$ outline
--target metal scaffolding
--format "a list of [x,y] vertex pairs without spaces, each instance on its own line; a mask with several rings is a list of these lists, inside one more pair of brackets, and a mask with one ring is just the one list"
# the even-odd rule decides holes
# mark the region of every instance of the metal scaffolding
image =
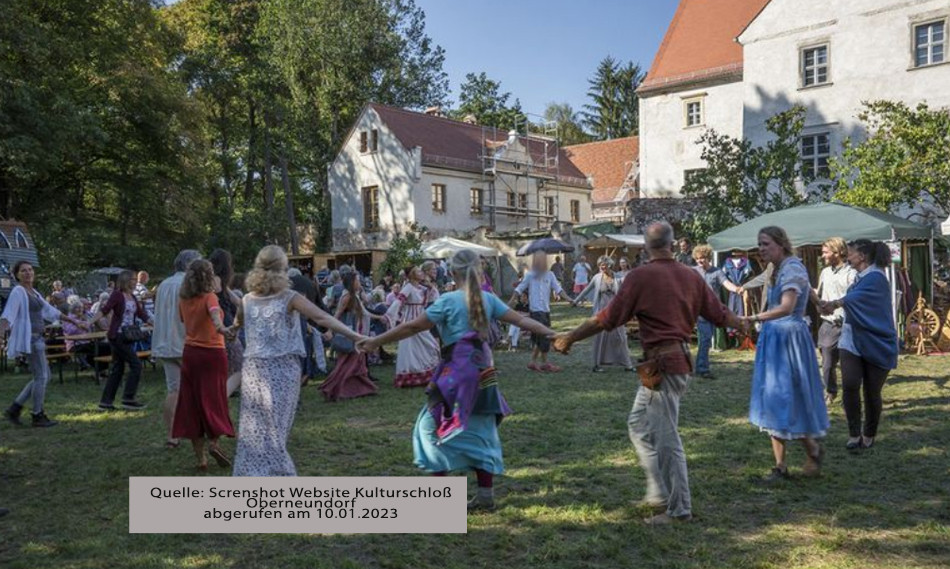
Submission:
[[486,126],[482,126],[482,177],[483,189],[487,191],[487,208],[491,228],[497,228],[498,215],[504,215],[512,222],[524,219],[524,228],[546,229],[559,219],[560,143],[558,123],[538,117],[528,115],[511,130],[507,130]]

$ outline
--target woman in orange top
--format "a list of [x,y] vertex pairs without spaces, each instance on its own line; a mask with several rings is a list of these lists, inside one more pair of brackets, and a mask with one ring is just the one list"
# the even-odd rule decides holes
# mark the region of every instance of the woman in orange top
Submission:
[[207,471],[204,439],[208,438],[208,452],[221,467],[228,467],[232,463],[217,444],[222,435],[234,437],[234,429],[230,419],[226,391],[228,364],[224,338],[233,334],[223,323],[222,314],[215,292],[214,274],[211,263],[203,259],[192,263],[187,270],[179,294],[179,310],[185,329],[185,342],[182,360],[180,392],[175,412],[172,437],[191,439],[198,462],[198,471]]

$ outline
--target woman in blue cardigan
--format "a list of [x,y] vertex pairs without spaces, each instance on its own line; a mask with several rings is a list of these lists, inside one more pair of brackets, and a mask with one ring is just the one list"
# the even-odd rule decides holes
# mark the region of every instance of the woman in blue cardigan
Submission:
[[[848,423],[850,437],[847,446],[848,450],[869,449],[874,443],[882,410],[881,392],[889,371],[897,367],[898,339],[892,316],[892,303],[890,287],[884,271],[890,264],[891,254],[888,246],[883,243],[862,239],[848,243],[848,261],[859,274],[846,296],[838,300],[822,304],[822,311],[828,313],[839,307],[844,307],[845,318],[839,343],[841,357],[843,404]],[[861,394],[862,388],[864,399],[864,421],[862,430],[862,415]]]

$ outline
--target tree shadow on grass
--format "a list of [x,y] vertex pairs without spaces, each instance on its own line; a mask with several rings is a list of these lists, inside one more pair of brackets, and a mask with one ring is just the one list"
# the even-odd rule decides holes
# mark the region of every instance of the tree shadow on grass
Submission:
[[[642,495],[645,479],[626,435],[626,421],[636,384],[624,374],[583,375],[587,353],[581,351],[566,374],[526,377],[518,372],[525,356],[502,358],[504,387],[517,413],[500,427],[510,474],[498,480],[498,512],[470,517],[468,535],[324,536],[292,535],[128,535],[127,476],[188,474],[193,460],[189,450],[163,451],[161,420],[155,410],[142,414],[124,413],[99,422],[75,420],[96,402],[98,388],[79,386],[54,393],[49,406],[66,415],[61,431],[4,431],[0,471],[13,474],[0,483],[0,505],[12,506],[15,513],[1,521],[0,566],[9,568],[296,567],[605,567],[753,567],[823,565],[831,567],[939,566],[947,557],[947,458],[948,424],[932,381],[895,383],[886,394],[901,407],[886,410],[877,447],[856,456],[843,450],[845,434],[840,410],[835,409],[824,477],[816,480],[797,479],[775,488],[755,482],[772,466],[768,438],[746,422],[749,362],[717,359],[721,379],[711,382],[695,381],[683,401],[681,429],[688,457],[697,523],[650,529],[638,521],[646,513],[630,505]],[[383,385],[380,397],[330,405],[307,393],[290,442],[301,475],[415,475],[408,436],[424,398],[420,390],[402,391]],[[165,386],[153,380],[143,388],[148,401],[160,401]],[[792,465],[804,460],[800,448],[791,448]]]

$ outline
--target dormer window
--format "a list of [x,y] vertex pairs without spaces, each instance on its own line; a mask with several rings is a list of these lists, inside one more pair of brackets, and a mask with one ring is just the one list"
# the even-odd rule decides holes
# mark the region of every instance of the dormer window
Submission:
[[[28,241],[23,233],[20,229],[16,229],[15,234],[15,240],[17,248],[29,248]],[[9,247],[9,243],[7,246]]]
[[0,232],[0,248],[5,248],[10,249],[11,245],[8,239],[4,233]]
[[378,140],[379,138],[377,129],[373,129],[369,131],[360,131],[360,153],[376,152],[378,149]]

